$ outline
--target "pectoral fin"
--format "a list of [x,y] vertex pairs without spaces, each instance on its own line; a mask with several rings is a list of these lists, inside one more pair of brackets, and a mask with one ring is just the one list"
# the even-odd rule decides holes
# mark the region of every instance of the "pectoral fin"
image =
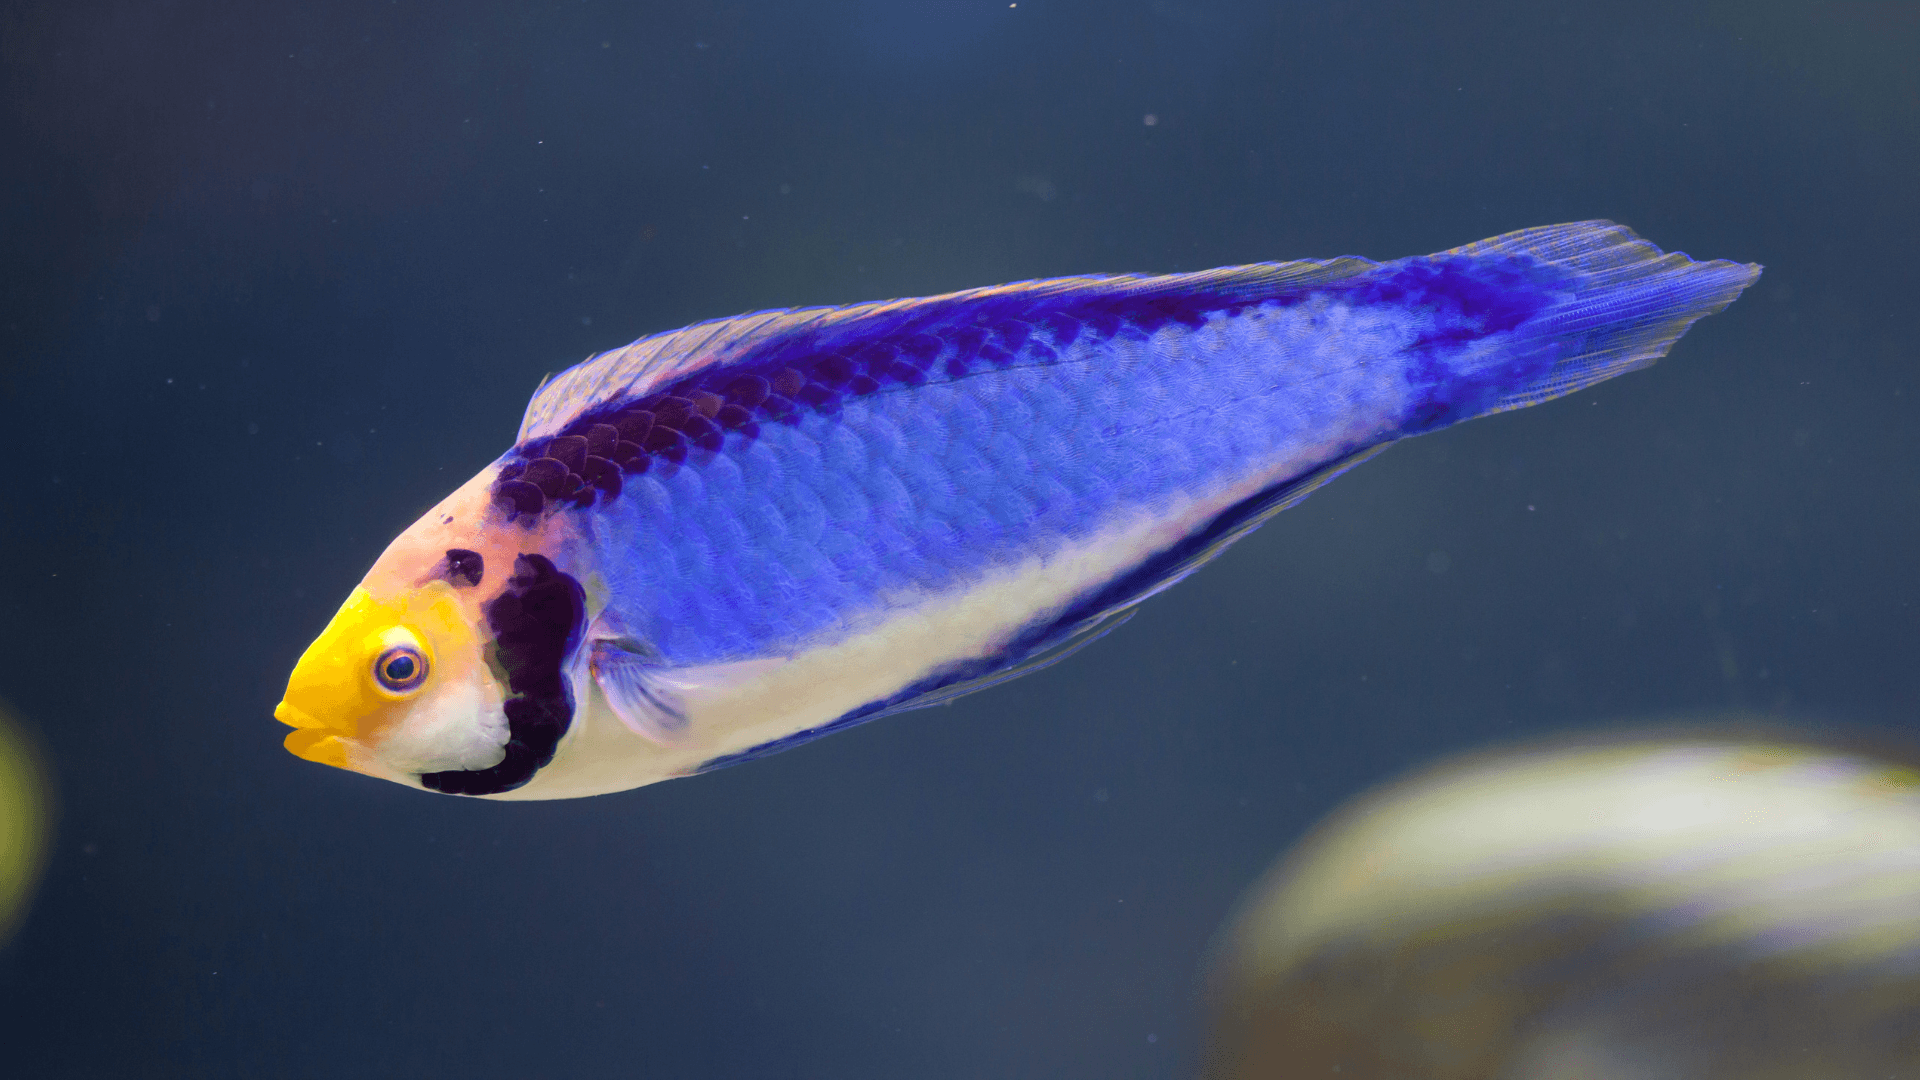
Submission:
[[598,639],[592,643],[591,674],[612,710],[629,729],[649,740],[666,746],[678,741],[688,728],[684,704],[658,664],[613,642]]

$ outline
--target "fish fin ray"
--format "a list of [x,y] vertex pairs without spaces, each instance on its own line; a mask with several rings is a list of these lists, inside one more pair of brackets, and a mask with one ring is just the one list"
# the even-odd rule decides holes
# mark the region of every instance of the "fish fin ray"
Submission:
[[1532,406],[1658,361],[1696,320],[1723,310],[1762,274],[1762,266],[1721,260],[1697,261],[1680,252],[1667,253],[1624,226],[1603,219],[1525,229],[1451,249],[1436,257],[1522,255],[1565,271],[1573,291],[1566,299],[1542,312],[1518,331],[1519,338],[1508,347],[1516,353],[1535,347],[1560,353],[1544,372],[1496,398],[1482,415]]
[[610,708],[626,727],[641,736],[661,745],[672,745],[680,740],[689,726],[684,704],[672,687],[659,677],[662,668],[642,655],[624,648],[612,641],[596,640],[592,646],[590,669],[594,680]]

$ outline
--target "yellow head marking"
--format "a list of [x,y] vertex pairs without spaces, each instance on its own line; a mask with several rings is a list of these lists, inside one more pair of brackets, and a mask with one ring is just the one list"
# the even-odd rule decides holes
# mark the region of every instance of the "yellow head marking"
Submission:
[[363,585],[355,589],[324,630],[297,663],[274,717],[296,729],[284,740],[287,750],[310,761],[371,773],[368,751],[404,714],[414,700],[458,667],[461,658],[471,655],[475,637],[451,584],[434,580],[421,587],[404,589],[390,599],[377,598]]

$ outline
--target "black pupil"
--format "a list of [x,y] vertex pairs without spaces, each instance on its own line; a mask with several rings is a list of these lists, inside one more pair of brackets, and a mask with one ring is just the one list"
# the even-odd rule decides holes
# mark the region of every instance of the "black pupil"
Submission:
[[386,664],[386,674],[389,679],[396,682],[404,682],[409,680],[414,676],[416,669],[416,663],[413,657],[404,654],[392,657]]

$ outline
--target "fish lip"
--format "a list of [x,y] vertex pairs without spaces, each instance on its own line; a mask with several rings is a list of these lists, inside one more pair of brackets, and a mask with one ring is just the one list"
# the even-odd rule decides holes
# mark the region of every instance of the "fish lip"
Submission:
[[317,720],[283,700],[275,709],[273,715],[276,720],[291,727],[299,729],[308,729],[325,728],[329,725]]

